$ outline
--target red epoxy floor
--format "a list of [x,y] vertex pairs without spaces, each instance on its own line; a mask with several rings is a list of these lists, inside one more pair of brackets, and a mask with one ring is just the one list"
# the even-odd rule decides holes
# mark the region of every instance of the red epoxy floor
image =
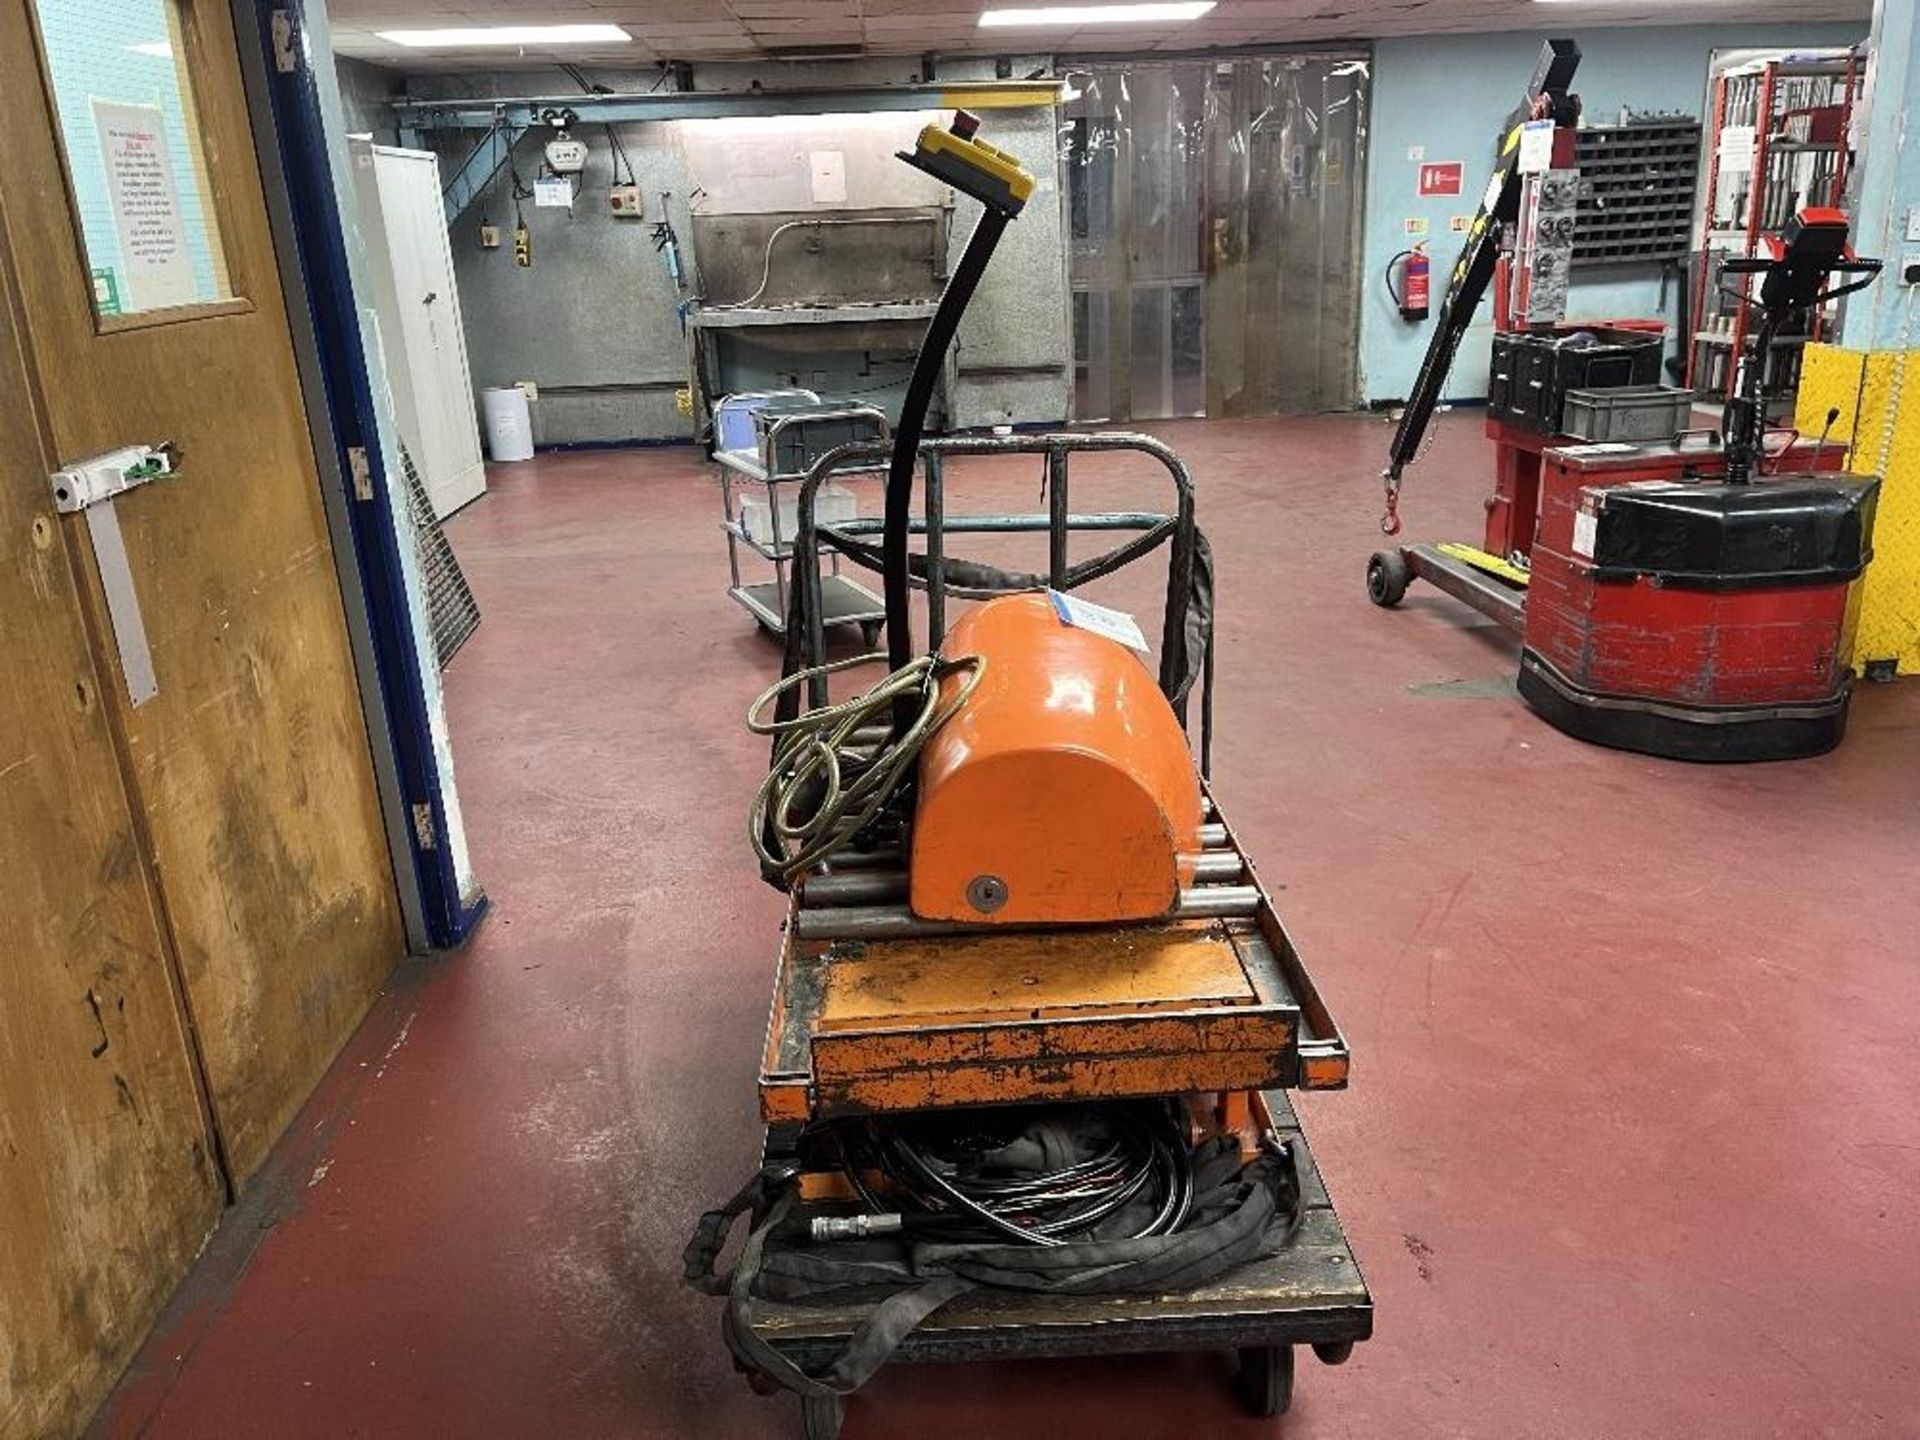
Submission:
[[[1301,1108],[1377,1299],[1377,1336],[1341,1371],[1302,1364],[1291,1436],[1887,1436],[1920,1434],[1920,983],[1920,682],[1865,690],[1842,752],[1792,766],[1688,768],[1588,748],[1544,728],[1506,689],[1515,654],[1503,635],[1432,592],[1384,615],[1362,597],[1387,431],[1372,419],[1159,426],[1190,460],[1219,560],[1222,637],[1217,784],[1356,1050],[1355,1087]],[[754,1397],[728,1367],[714,1303],[681,1288],[679,1253],[695,1213],[731,1192],[756,1157],[754,1088],[780,901],[755,881],[741,814],[764,757],[738,721],[776,659],[728,600],[713,481],[689,449],[554,457],[496,471],[493,490],[450,529],[487,617],[448,677],[461,787],[474,854],[495,911],[467,953],[404,969],[202,1264],[98,1426],[107,1436],[779,1436],[797,1433],[792,1402]],[[1225,1360],[1200,1357],[888,1371],[849,1408],[847,1437],[1252,1435],[1224,1389]],[[1415,534],[1475,536],[1489,453],[1466,415],[1453,418],[1406,493]],[[1036,508],[1036,476],[1026,461],[976,488],[994,507]],[[1146,579],[1103,594],[1151,609]]]

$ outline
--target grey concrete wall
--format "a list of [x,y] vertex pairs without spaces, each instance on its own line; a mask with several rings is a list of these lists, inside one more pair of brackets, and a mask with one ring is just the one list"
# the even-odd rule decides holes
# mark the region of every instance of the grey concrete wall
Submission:
[[[519,205],[532,240],[533,267],[516,266],[512,249],[514,206],[506,178],[456,222],[452,239],[473,382],[480,387],[531,380],[541,388],[534,409],[538,444],[691,436],[690,422],[676,411],[674,392],[687,383],[687,350],[678,312],[679,296],[651,236],[663,193],[677,234],[687,233],[685,174],[676,148],[648,141],[658,125],[621,126],[621,139],[648,204],[647,220],[613,216],[605,200],[616,163],[604,130],[583,126],[579,134],[591,150],[573,210]],[[529,138],[516,151],[515,165],[530,186],[538,167],[540,142]],[[477,233],[483,215],[503,232],[500,249],[481,248]]]
[[336,57],[336,68],[344,116],[349,134],[368,133],[379,144],[392,145],[398,143],[395,121],[389,102],[402,85],[401,77],[393,71],[367,62],[345,57]]
[[[604,126],[582,126],[576,133],[591,151],[573,211],[521,204],[535,251],[531,270],[515,266],[511,246],[513,207],[505,177],[455,224],[453,248],[474,383],[481,386],[531,380],[541,387],[535,434],[544,443],[689,436],[691,423],[676,412],[673,392],[687,380],[687,351],[678,316],[679,297],[651,240],[652,222],[664,204],[691,266],[696,263],[686,202],[689,180],[670,122],[620,125],[619,136],[647,198],[647,222],[615,218],[604,201],[615,161]],[[1014,152],[1041,182],[1024,216],[1011,227],[959,339],[956,422],[969,427],[1012,421],[1057,422],[1067,417],[1071,365],[1053,110],[994,111],[986,118],[994,143]],[[702,90],[913,82],[915,61],[901,58],[812,65],[770,64],[695,67],[695,86]],[[572,85],[555,71],[409,76],[404,88],[416,97],[563,95]],[[433,140],[447,174],[475,140],[468,132],[445,132]],[[658,82],[655,73],[595,73],[591,78],[621,90],[645,90]],[[515,166],[530,185],[540,162],[540,137],[527,137],[515,151]],[[979,206],[961,199],[954,224],[954,258],[972,227]],[[942,79],[994,78],[991,60],[942,68]],[[504,232],[499,250],[481,249],[477,231],[482,212]]]

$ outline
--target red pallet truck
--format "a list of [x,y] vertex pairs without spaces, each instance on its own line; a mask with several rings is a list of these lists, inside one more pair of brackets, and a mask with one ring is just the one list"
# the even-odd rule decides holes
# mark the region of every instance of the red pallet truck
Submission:
[[[1741,297],[1758,315],[1719,428],[1639,442],[1543,443],[1534,459],[1503,443],[1499,490],[1490,501],[1487,550],[1457,545],[1416,545],[1375,553],[1368,566],[1368,594],[1377,606],[1393,607],[1419,578],[1502,624],[1522,639],[1518,690],[1542,718],[1577,738],[1661,757],[1700,761],[1789,759],[1825,752],[1843,738],[1853,684],[1848,657],[1855,585],[1869,562],[1878,481],[1844,474],[1845,447],[1767,428],[1763,356],[1788,323],[1872,282],[1881,264],[1851,255],[1845,218],[1836,211],[1810,208],[1770,241],[1767,256],[1728,260],[1724,273],[1754,287]],[[1514,273],[1523,296],[1531,241],[1523,229],[1553,171],[1524,173],[1520,138],[1529,126],[1551,122],[1556,154],[1570,154],[1579,101],[1566,90],[1579,57],[1571,42],[1550,42],[1442,307],[1437,330],[1390,451],[1384,532],[1396,535],[1402,472],[1419,455],[1455,353],[1487,285]],[[1525,300],[1515,312],[1527,329]]]

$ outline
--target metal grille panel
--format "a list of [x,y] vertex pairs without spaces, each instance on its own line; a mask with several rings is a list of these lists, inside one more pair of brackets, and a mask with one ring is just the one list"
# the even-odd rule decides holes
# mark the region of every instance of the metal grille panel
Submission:
[[1581,183],[1573,262],[1580,267],[1681,259],[1689,252],[1703,127],[1695,119],[1583,128],[1579,131],[1576,151]]

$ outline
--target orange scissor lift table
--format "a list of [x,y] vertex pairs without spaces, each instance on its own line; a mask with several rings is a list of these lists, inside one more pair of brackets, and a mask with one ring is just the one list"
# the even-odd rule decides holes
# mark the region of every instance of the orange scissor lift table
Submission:
[[[934,796],[919,798],[921,834],[837,856],[793,885],[781,941],[758,1090],[767,1132],[763,1169],[793,1174],[794,1224],[857,1215],[862,1207],[837,1167],[809,1156],[801,1138],[840,1121],[975,1108],[1138,1097],[1184,1096],[1193,1135],[1233,1134],[1249,1158],[1265,1147],[1288,1152],[1299,1174],[1300,1221],[1286,1246],[1215,1283],[1152,1295],[1048,1295],[981,1288],[948,1302],[914,1328],[893,1354],[896,1361],[1032,1358],[1222,1348],[1239,1353],[1236,1389],[1254,1414],[1282,1414],[1290,1402],[1296,1345],[1335,1365],[1372,1334],[1372,1300],[1286,1092],[1345,1088],[1349,1050],[1246,852],[1175,731],[1194,807],[1158,908],[1120,922],[929,918],[950,903],[957,882],[916,886],[914,857],[936,849]],[[943,516],[946,462],[957,455],[1024,454],[1044,457],[1051,502],[1049,514],[951,517],[920,529],[937,558],[948,534],[1051,532],[1050,553],[1064,558],[1068,530],[1165,534],[1173,551],[1163,646],[1185,631],[1192,565],[1191,482],[1179,458],[1155,439],[1118,434],[940,438],[921,442],[928,511]],[[874,1301],[840,1296],[789,1301],[745,1295],[732,1323],[806,1372],[826,1369],[873,1315]],[[1166,466],[1178,493],[1172,513],[1069,514],[1065,496],[1068,455],[1143,451]],[[800,492],[799,607],[804,611],[821,544],[858,546],[874,522],[850,521],[825,532],[812,521],[811,494],[835,472],[873,460],[862,446],[826,458]],[[1010,805],[1021,815],[1046,814],[1060,839],[1059,874],[1086,874],[1065,857],[1105,841],[1082,803]],[[936,562],[927,597],[936,649],[953,654],[969,641],[968,621],[1010,603],[992,600],[946,630],[951,591]],[[836,1434],[842,1402],[818,1395],[801,1400],[807,1436]],[[1032,887],[1006,877],[1004,896],[976,895],[1004,915]],[[1006,825],[956,823],[1000,855]],[[1159,690],[1142,659],[1119,651],[1125,679]],[[1112,879],[1098,897],[1056,902],[1125,909]],[[774,1233],[765,1245],[803,1255],[809,1246]],[[949,854],[942,869],[964,878],[969,857]],[[965,731],[947,737],[976,751],[991,744]],[[810,660],[805,619],[789,629]],[[1163,656],[1163,687],[1185,662]],[[1047,578],[1070,585],[1075,571],[1061,563]],[[993,712],[983,693],[975,717]],[[1110,878],[1119,861],[1093,868]],[[743,1365],[760,1389],[772,1384]]]
[[[759,1171],[730,1203],[704,1215],[686,1252],[688,1282],[730,1301],[723,1329],[738,1366],[757,1389],[796,1392],[808,1440],[837,1435],[846,1396],[890,1360],[1038,1357],[1222,1347],[1238,1350],[1241,1396],[1261,1416],[1288,1408],[1297,1344],[1338,1365],[1371,1331],[1371,1299],[1284,1092],[1345,1087],[1349,1052],[1258,877],[1210,791],[1213,580],[1186,466],[1162,442],[1138,435],[924,437],[925,416],[969,297],[1035,182],[963,116],[923,131],[909,160],[985,207],[928,329],[890,447],[852,443],[820,457],[800,486],[781,679],[749,717],[774,748],[749,826],[765,878],[790,892],[758,1090],[767,1136]],[[821,549],[882,576],[890,674],[862,696],[835,703],[826,644]],[[945,464],[972,455],[1040,458],[1045,514],[947,514]],[[1072,511],[1069,460],[1090,453],[1162,467],[1175,492],[1168,513]],[[1137,625],[1072,593],[1165,547],[1169,566],[1156,673]],[[884,517],[817,525],[814,498],[831,477],[888,462]],[[947,554],[950,535],[1046,535],[1047,571],[1024,575]],[[730,1273],[717,1265],[734,1220],[751,1215],[752,1231]],[[913,588],[923,591],[931,651],[913,646]],[[1071,540],[1119,536],[1111,550],[1073,562]],[[1187,736],[1188,701],[1200,697],[1198,764]],[[947,624],[950,600],[981,602]]]

